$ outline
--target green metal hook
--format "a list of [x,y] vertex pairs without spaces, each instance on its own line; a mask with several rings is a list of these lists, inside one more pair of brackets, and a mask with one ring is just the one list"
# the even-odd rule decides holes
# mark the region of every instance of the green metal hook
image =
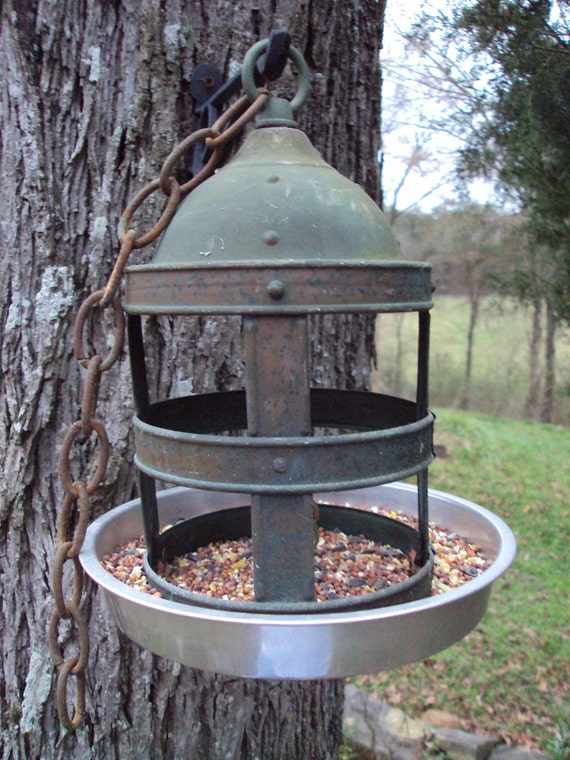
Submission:
[[[289,46],[288,56],[291,60],[297,69],[298,75],[298,89],[290,104],[291,110],[295,114],[303,104],[308,96],[310,84],[310,73],[306,62],[302,54],[293,46]],[[245,92],[252,101],[256,99],[259,93],[254,81],[254,69],[256,61],[267,48],[270,41],[266,39],[259,42],[252,46],[245,56],[241,72],[243,87]]]

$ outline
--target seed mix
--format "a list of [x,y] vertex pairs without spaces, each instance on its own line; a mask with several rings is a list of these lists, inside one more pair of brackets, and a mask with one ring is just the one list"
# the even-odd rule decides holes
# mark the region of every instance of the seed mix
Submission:
[[[315,551],[315,596],[318,602],[370,593],[403,581],[414,573],[414,558],[391,546],[381,544],[361,536],[351,536],[337,530],[327,532],[321,528]],[[160,569],[169,582],[188,591],[216,598],[247,602],[254,600],[253,574],[253,556],[250,537],[231,541],[219,541],[177,558]],[[436,595],[458,586],[483,572],[489,564],[478,547],[445,528],[430,523],[430,538],[435,556],[432,594]],[[119,545],[114,552],[104,556],[101,562],[104,569],[129,586],[158,597],[163,595],[149,584],[143,570],[144,536]],[[368,507],[370,511],[404,522],[417,528],[417,520],[405,514],[376,507]]]

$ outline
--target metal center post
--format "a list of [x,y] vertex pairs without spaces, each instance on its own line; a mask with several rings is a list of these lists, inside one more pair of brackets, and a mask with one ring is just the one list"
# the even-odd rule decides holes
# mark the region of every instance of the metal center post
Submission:
[[[309,344],[307,318],[300,316],[292,317],[244,317],[244,337],[246,365],[245,373],[248,431],[249,436],[284,437],[307,436],[311,434],[309,375]],[[255,597],[257,601],[276,602],[314,601],[315,506],[312,495],[284,492],[275,494],[253,494],[251,499],[252,544],[254,560],[254,577]],[[272,461],[274,472],[280,475],[287,472],[290,463],[283,457],[277,457]]]

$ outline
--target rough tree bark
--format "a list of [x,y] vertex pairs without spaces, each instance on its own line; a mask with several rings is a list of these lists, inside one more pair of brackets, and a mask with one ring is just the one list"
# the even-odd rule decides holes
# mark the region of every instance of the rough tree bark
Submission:
[[[92,649],[88,679],[88,716],[75,736],[61,737],[55,709],[53,669],[47,653],[46,626],[52,608],[48,570],[55,545],[55,520],[62,493],[57,477],[57,454],[64,430],[79,416],[81,376],[71,350],[70,329],[79,303],[105,282],[116,254],[114,227],[128,197],[156,174],[167,153],[191,129],[189,83],[194,65],[209,60],[231,74],[250,45],[274,28],[288,28],[307,59],[312,73],[313,97],[301,123],[327,160],[378,199],[379,96],[378,54],[386,0],[261,0],[252,5],[221,0],[39,0],[35,4],[5,0],[0,3],[0,163],[2,218],[0,329],[2,336],[0,396],[0,459],[4,470],[0,485],[0,623],[2,628],[0,679],[0,747],[3,760],[70,758],[125,759],[335,758],[340,739],[343,690],[342,681],[312,683],[249,681],[190,670],[145,652],[117,632],[96,589],[91,589],[84,604],[89,617]],[[162,398],[241,385],[240,322],[197,319],[175,322],[166,319],[150,323],[147,329],[158,348],[151,360],[153,394]],[[314,324],[314,382],[362,389],[368,386],[373,341],[371,320],[351,317]],[[130,499],[135,492],[131,416],[133,409],[126,357],[102,384],[98,410],[108,429],[114,455],[95,512]],[[159,212],[152,202],[136,215],[142,230]],[[94,342],[104,334],[94,327]]]

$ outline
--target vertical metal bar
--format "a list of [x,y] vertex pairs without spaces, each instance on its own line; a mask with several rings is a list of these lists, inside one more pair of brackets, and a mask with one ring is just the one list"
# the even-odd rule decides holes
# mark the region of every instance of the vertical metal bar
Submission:
[[429,311],[419,311],[418,366],[417,389],[417,414],[418,420],[423,418],[427,414],[429,401],[429,349],[430,327],[430,315]]
[[156,569],[158,560],[160,559],[158,549],[158,538],[160,529],[159,525],[158,512],[156,493],[156,484],[154,479],[143,472],[139,472],[139,480],[142,508],[143,525],[145,536],[147,558],[150,565],[153,569]]
[[[429,398],[429,348],[430,326],[430,311],[419,311],[418,361],[417,396],[417,420],[424,418],[428,412]],[[428,496],[428,472],[426,468],[417,474],[418,504],[419,554],[417,561],[419,565],[424,565],[428,558],[429,544],[429,519]]]
[[427,562],[429,551],[429,523],[428,500],[428,473],[427,468],[418,473],[417,478],[418,500],[418,521],[419,543],[419,551],[416,561],[419,566],[423,566]]
[[[310,435],[311,430],[309,385],[309,346],[307,318],[299,317],[244,317],[245,373],[248,425],[248,434],[253,436],[286,437]],[[256,601],[269,602],[314,601],[315,508],[311,494],[252,494],[252,539],[254,562],[254,584]],[[291,464],[283,458],[276,458],[273,463],[276,484],[282,480]]]
[[140,315],[128,315],[127,325],[128,329],[129,356],[130,362],[133,391],[137,413],[145,412],[149,405],[149,396],[143,340],[141,319]]
[[[149,396],[141,319],[139,315],[128,315],[128,331],[129,353],[133,391],[137,413],[139,414],[145,411],[149,405]],[[146,548],[149,564],[154,568],[158,559],[158,546],[159,524],[155,480],[143,472],[139,472],[139,478],[142,508],[143,523],[146,543]]]

